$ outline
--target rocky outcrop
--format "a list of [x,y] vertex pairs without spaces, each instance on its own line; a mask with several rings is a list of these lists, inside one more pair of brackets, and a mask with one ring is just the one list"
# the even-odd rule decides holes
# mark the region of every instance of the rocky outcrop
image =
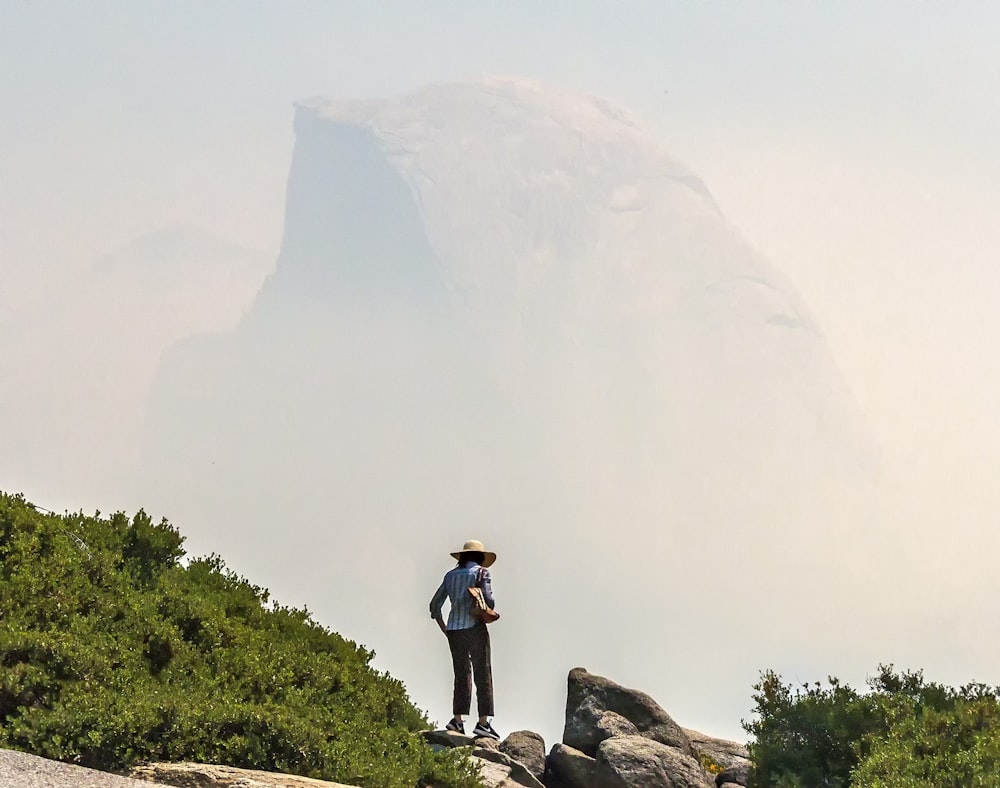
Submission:
[[541,779],[544,772],[544,741],[539,734],[529,731],[518,731],[511,734],[502,742],[484,738],[478,739],[448,731],[424,731],[423,738],[435,749],[450,747],[471,747],[471,758],[478,767],[485,788],[544,788]]
[[554,746],[548,757],[545,782],[549,788],[706,788],[723,785],[723,780],[741,785],[748,784],[750,765],[746,748],[738,743],[707,736],[696,731],[683,729],[646,693],[624,687],[604,677],[591,674],[582,667],[569,672],[564,737],[563,742]]
[[606,678],[591,674],[583,668],[575,668],[569,672],[567,702],[563,743],[582,751],[589,755],[596,755],[599,746],[605,739],[619,735],[639,734],[644,737],[678,749],[690,756],[695,755],[691,743],[681,727],[646,693],[624,687]]
[[568,674],[564,737],[545,758],[543,738],[532,731],[516,731],[502,742],[468,737],[445,731],[428,731],[423,736],[434,747],[472,747],[471,757],[479,763],[481,775],[487,788],[507,788],[543,785],[547,788],[718,788],[748,785],[751,767],[745,745],[682,728],[647,693],[627,688],[583,668],[575,668]]
[[217,765],[194,763],[156,763],[138,767],[132,771],[131,776],[136,779],[179,788],[355,788],[344,784],[291,775]]

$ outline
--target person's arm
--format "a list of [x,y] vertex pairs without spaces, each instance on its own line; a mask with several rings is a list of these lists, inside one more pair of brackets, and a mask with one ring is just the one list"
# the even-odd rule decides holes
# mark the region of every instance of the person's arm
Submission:
[[484,567],[483,571],[482,582],[482,588],[483,596],[487,604],[491,609],[495,609],[495,602],[492,589],[490,571]]
[[447,597],[447,591],[443,582],[442,583],[432,598],[430,604],[430,615],[437,623],[442,632],[446,632],[446,626],[442,617],[442,609],[444,602]]

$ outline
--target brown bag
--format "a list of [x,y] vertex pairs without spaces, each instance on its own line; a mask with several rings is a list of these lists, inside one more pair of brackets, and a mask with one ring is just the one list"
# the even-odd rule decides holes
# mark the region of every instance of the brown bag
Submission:
[[471,615],[476,621],[488,624],[492,623],[500,618],[500,614],[488,606],[483,595],[482,586],[485,568],[480,567],[477,577],[477,581],[475,586],[469,588],[468,591],[472,598],[471,611]]

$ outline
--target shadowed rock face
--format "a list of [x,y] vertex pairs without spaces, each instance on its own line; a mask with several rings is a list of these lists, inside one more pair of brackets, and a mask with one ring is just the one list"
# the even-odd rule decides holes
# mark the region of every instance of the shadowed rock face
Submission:
[[[282,252],[252,311],[235,334],[185,343],[165,358],[150,412],[143,499],[154,509],[200,526],[234,563],[308,604],[331,626],[376,647],[387,666],[404,673],[417,696],[434,681],[412,662],[412,645],[427,623],[390,605],[397,587],[428,598],[446,565],[426,570],[455,541],[480,534],[516,559],[518,585],[496,568],[501,603],[523,614],[503,619],[508,632],[546,648],[509,657],[508,669],[528,676],[586,655],[611,668],[627,663],[654,690],[666,660],[700,660],[697,649],[659,649],[737,596],[770,595],[803,610],[835,588],[836,556],[864,552],[815,517],[850,508],[850,491],[863,483],[869,453],[821,334],[791,289],[728,226],[703,184],[625,114],[601,101],[517,80],[433,87],[396,101],[353,103],[315,101],[299,105]],[[570,583],[577,604],[558,612],[565,636],[554,642],[536,600],[557,598]],[[508,701],[525,712],[550,701],[527,680]],[[593,637],[593,623],[621,619],[639,623],[613,638]],[[393,584],[372,573],[370,562],[392,545]],[[752,625],[738,616],[726,616],[727,637],[738,640]]]
[[256,306],[260,314],[272,300],[322,304],[346,296],[378,300],[391,296],[410,300],[441,288],[439,263],[427,239],[417,205],[404,179],[386,158],[377,138],[366,128],[318,121],[313,112],[300,108],[295,124],[298,143],[293,156],[287,199],[284,236],[279,267]]

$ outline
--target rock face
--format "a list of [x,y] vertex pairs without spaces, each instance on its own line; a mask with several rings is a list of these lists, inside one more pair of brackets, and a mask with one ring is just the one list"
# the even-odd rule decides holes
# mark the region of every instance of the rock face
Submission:
[[193,763],[159,763],[138,767],[132,771],[131,776],[136,779],[179,788],[354,788],[344,784],[290,775],[216,765]]
[[690,741],[679,725],[645,692],[625,688],[606,678],[589,673],[583,668],[575,668],[569,672],[566,714],[563,743],[590,755],[596,755],[599,746],[605,739],[617,735],[637,734],[680,750],[687,755],[694,755]]

